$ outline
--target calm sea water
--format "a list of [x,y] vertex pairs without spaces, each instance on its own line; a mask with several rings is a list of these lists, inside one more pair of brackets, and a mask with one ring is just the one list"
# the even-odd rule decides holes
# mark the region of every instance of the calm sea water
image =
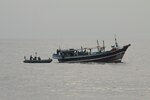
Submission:
[[[80,48],[81,45],[91,47],[95,45],[95,40],[50,40],[38,40],[32,39],[34,40],[8,39],[0,40],[0,99],[3,100],[150,100],[150,48],[148,44],[148,40],[142,40],[138,39],[133,41],[127,39],[121,40],[122,44],[126,44],[131,43],[132,46],[128,49],[123,59],[123,63],[103,63],[99,64],[95,63],[85,64],[75,63],[71,64],[65,63],[58,63],[57,60],[53,60],[53,62],[48,64],[24,64],[22,61],[24,60],[24,56],[34,55],[34,52],[38,52],[41,58],[48,58],[52,56],[56,49],[60,47],[63,48],[67,48],[71,47]],[[112,42],[108,41],[106,44],[106,48],[110,46]]]

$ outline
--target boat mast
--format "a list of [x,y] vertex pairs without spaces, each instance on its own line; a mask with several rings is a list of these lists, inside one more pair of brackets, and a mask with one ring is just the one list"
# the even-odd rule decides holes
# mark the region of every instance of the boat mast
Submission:
[[103,39],[103,51],[105,51],[105,43]]
[[118,46],[117,39],[116,38],[116,34],[114,34],[115,38],[115,44],[117,48]]
[[83,47],[81,45],[81,50],[83,53]]

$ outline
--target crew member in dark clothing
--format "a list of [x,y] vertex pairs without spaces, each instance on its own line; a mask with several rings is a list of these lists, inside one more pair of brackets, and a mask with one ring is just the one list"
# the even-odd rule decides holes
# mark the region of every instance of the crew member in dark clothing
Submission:
[[38,60],[41,60],[40,56],[39,58],[38,56]]
[[30,60],[33,60],[33,58],[31,54],[30,56]]

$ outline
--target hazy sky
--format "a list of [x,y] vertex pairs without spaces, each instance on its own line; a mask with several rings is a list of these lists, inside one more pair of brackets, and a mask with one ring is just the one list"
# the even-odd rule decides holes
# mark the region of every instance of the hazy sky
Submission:
[[100,37],[109,35],[113,36],[114,32],[123,36],[129,36],[133,35],[140,36],[145,35],[150,37],[150,0],[0,0],[0,38],[27,38],[31,37],[38,38],[66,38],[91,37]]

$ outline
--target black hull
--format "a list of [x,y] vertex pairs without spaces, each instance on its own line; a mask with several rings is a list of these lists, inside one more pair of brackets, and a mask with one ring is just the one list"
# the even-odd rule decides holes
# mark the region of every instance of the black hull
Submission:
[[130,45],[131,44],[124,46],[123,47],[123,48],[117,50],[111,51],[107,51],[107,52],[95,55],[80,56],[71,57],[61,58],[57,60],[61,63],[66,62],[70,63],[85,62],[121,62],[122,59],[127,49]]
[[52,62],[52,59],[48,59],[46,60],[25,60],[22,62],[27,63],[48,63]]

